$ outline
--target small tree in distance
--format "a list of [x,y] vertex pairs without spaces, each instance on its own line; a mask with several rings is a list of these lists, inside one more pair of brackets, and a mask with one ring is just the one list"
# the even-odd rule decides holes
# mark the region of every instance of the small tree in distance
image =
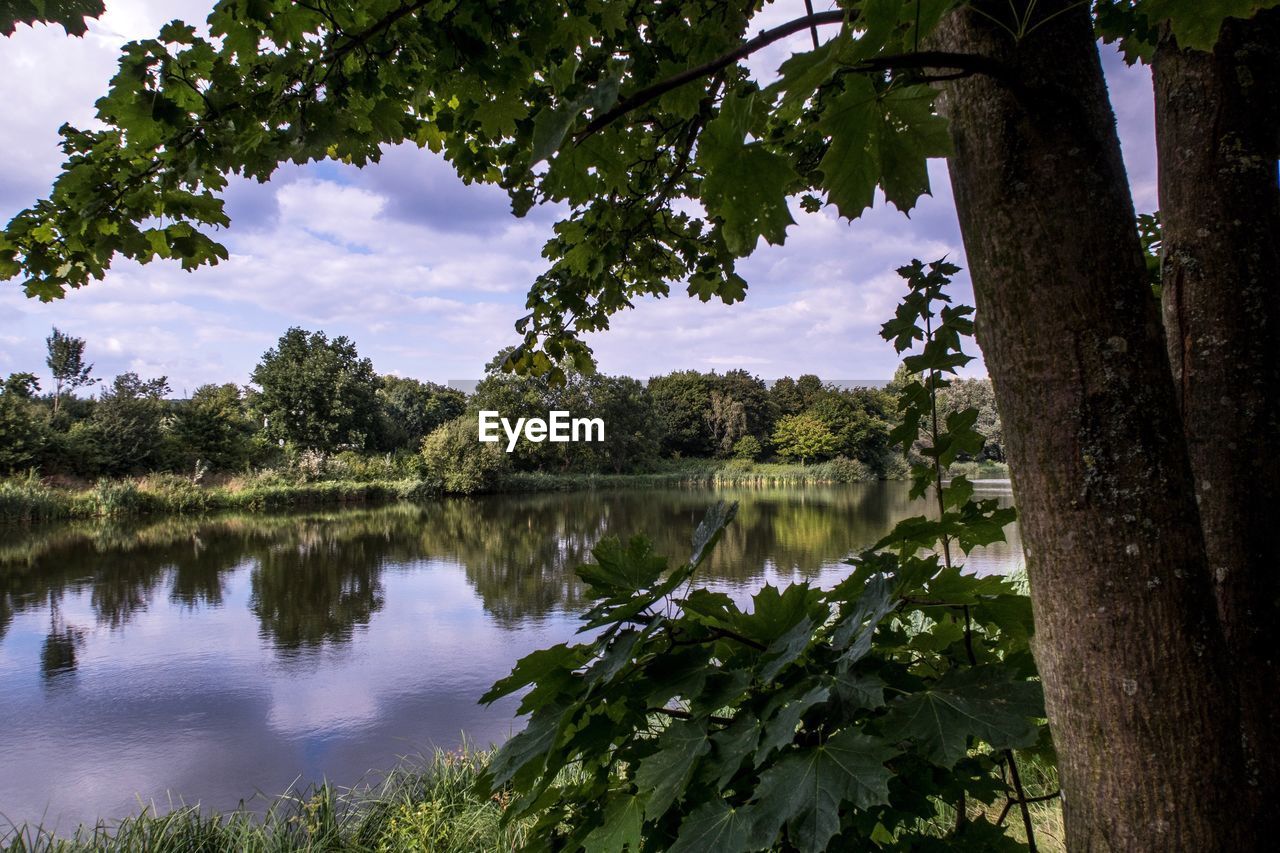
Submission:
[[64,390],[70,392],[79,387],[95,384],[99,380],[93,379],[90,375],[94,365],[84,363],[85,340],[61,332],[57,327],[53,327],[51,335],[46,340],[48,353],[46,361],[54,380],[54,392],[53,411],[55,415],[59,412],[61,398]]
[[809,460],[835,452],[838,446],[838,439],[823,422],[813,415],[803,413],[796,415],[786,416],[778,421],[773,437],[773,442],[779,454],[787,458],[798,458],[803,466]]
[[294,326],[285,332],[274,349],[267,350],[250,377],[260,390],[251,403],[263,426],[263,433],[272,440],[283,440],[298,448],[331,451],[343,446],[365,447],[376,429],[379,406],[376,393],[381,384],[369,359],[359,357],[355,344],[343,335],[330,340],[322,331],[310,332]]

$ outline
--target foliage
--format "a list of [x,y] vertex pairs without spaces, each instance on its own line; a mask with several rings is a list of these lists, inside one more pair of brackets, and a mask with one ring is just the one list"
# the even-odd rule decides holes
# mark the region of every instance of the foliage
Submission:
[[460,392],[434,383],[390,375],[382,377],[377,393],[380,406],[379,447],[383,450],[417,449],[428,434],[441,425],[462,415],[466,407],[466,396]]
[[[527,728],[502,746],[490,769],[491,785],[515,789],[512,817],[534,817],[531,849],[716,851],[847,849],[856,844],[925,850],[945,831],[954,845],[978,849],[1018,849],[996,822],[967,819],[966,802],[1019,803],[1032,830],[1013,750],[1042,750],[1048,743],[1040,688],[1028,644],[1032,631],[1030,603],[1007,578],[966,575],[951,554],[1000,540],[1013,512],[972,498],[972,485],[960,477],[945,485],[939,468],[972,442],[973,409],[954,414],[943,429],[932,425],[937,393],[966,358],[959,339],[971,332],[970,309],[945,306],[944,284],[954,266],[916,263],[900,270],[910,287],[901,309],[883,331],[900,351],[924,343],[906,363],[925,378],[907,385],[899,401],[905,418],[894,439],[906,451],[927,423],[930,440],[912,492],[936,491],[939,514],[906,519],[882,540],[852,560],[850,576],[829,591],[798,583],[781,590],[767,585],[744,610],[731,596],[697,586],[697,573],[737,509],[719,503],[694,533],[691,558],[674,569],[644,538],[604,540],[593,552],[597,561],[578,570],[594,601],[581,629],[591,639],[533,652],[485,696],[487,702],[526,689],[519,713],[530,715]],[[937,816],[956,807],[961,818],[942,831]]]
[[12,472],[32,465],[40,456],[48,440],[49,426],[39,406],[34,402],[33,397],[39,386],[35,376],[29,373],[15,373],[8,376],[0,386],[0,472]]
[[97,380],[90,377],[94,364],[84,364],[85,339],[67,335],[54,326],[50,336],[46,339],[47,353],[46,363],[55,382],[54,397],[54,414],[57,414],[64,389],[69,392],[81,386],[96,384]]
[[1158,300],[1160,294],[1162,257],[1163,253],[1163,237],[1161,224],[1158,211],[1150,214],[1141,214],[1137,217],[1138,229],[1149,280],[1154,294]]
[[174,439],[187,464],[193,466],[202,462],[218,470],[233,470],[242,467],[250,461],[255,451],[253,439],[256,429],[246,410],[240,388],[231,382],[220,385],[206,384],[196,389],[191,398],[178,412],[174,429]]
[[819,458],[833,454],[839,446],[839,442],[825,423],[814,415],[803,413],[784,417],[778,421],[771,441],[779,454],[786,458],[799,459],[803,465],[807,460]]
[[250,379],[261,390],[251,398],[252,409],[263,422],[263,433],[268,439],[282,441],[300,448],[332,451],[342,446],[365,447],[376,428],[378,413],[377,390],[380,384],[369,359],[361,359],[354,344],[342,335],[331,340],[322,332],[308,332],[296,326],[286,331],[275,347],[265,352]]
[[182,807],[162,815],[147,809],[114,825],[82,826],[68,837],[42,826],[21,826],[0,830],[0,846],[16,853],[109,853],[141,850],[163,853],[260,851],[266,853],[306,850],[339,853],[415,853],[426,849],[437,853],[506,853],[522,849],[528,826],[521,822],[504,823],[505,797],[477,796],[475,780],[490,758],[487,752],[437,752],[416,763],[408,761],[388,773],[380,784],[341,791],[327,784],[219,815],[197,807]]
[[605,424],[604,442],[574,443],[532,442],[521,436],[510,456],[513,467],[518,470],[540,470],[562,472],[614,472],[645,470],[658,454],[659,428],[653,398],[645,386],[633,379],[581,372],[568,363],[561,366],[564,379],[560,383],[551,382],[548,376],[515,376],[502,372],[501,366],[510,351],[503,351],[488,365],[485,376],[468,402],[468,411],[473,419],[480,410],[496,411],[513,423],[519,418],[546,418],[552,410],[568,411],[575,418],[601,418]]
[[972,461],[984,461],[1005,462],[1003,430],[995,399],[994,389],[989,379],[955,379],[938,394],[939,417],[944,421],[950,415],[968,409],[978,410],[978,418],[973,427],[981,435],[983,442],[980,450],[975,454],[962,451],[957,454],[957,459],[963,462]]
[[164,461],[167,406],[162,397],[170,391],[165,377],[143,380],[134,373],[128,372],[116,377],[110,387],[102,392],[89,419],[74,424],[67,437],[80,473],[117,475],[160,467]]
[[653,399],[661,427],[663,455],[677,454],[684,457],[706,457],[713,455],[714,447],[708,426],[706,413],[711,409],[712,376],[693,370],[684,370],[649,379],[648,389]]
[[422,447],[423,469],[428,479],[440,483],[445,492],[466,495],[493,490],[508,465],[508,456],[496,443],[479,443],[477,422],[474,417],[462,416],[439,427],[424,439]]
[[760,458],[764,451],[760,441],[753,436],[749,435],[745,435],[736,442],[733,447],[733,457],[737,459],[749,461],[754,461]]
[[104,11],[104,0],[8,0],[0,6],[0,35],[8,36],[13,34],[18,24],[50,23],[62,26],[69,35],[82,36],[87,32],[87,18],[98,18]]

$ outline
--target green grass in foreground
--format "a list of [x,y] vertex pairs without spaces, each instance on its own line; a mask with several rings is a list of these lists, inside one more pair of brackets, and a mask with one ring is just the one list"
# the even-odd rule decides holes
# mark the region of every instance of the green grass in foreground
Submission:
[[[478,790],[477,779],[491,752],[437,752],[425,765],[400,767],[377,787],[340,791],[326,785],[306,795],[281,797],[262,813],[245,810],[222,814],[202,813],[197,807],[181,808],[162,815],[150,810],[124,820],[80,828],[70,835],[60,835],[38,826],[0,828],[0,849],[8,853],[107,853],[134,851],[157,853],[271,853],[287,851],[325,851],[329,853],[395,853],[503,853],[524,848],[530,822],[517,820],[504,827],[501,820],[507,802],[502,795],[490,796]],[[1060,800],[1030,805],[1039,849],[1051,853],[1063,850]],[[1054,769],[1026,763],[1022,772],[1032,798],[1057,789]],[[955,823],[954,811],[943,808],[931,827],[944,836]],[[971,803],[966,810],[969,820],[993,820],[992,807]],[[1015,806],[1005,818],[1015,837],[1023,838],[1021,818]]]
[[240,811],[224,814],[203,813],[196,807],[181,808],[162,815],[150,810],[121,821],[80,828],[68,836],[59,836],[39,826],[9,827],[7,834],[0,829],[0,848],[9,853],[78,853],[82,851],[147,851],[151,853],[185,853],[303,851],[394,853],[437,850],[441,853],[483,853],[520,850],[524,845],[527,823],[516,822],[502,827],[503,799],[479,794],[475,785],[478,774],[488,760],[489,752],[438,752],[423,766],[404,766],[375,788],[340,791],[325,785],[304,796],[283,796],[262,813]]

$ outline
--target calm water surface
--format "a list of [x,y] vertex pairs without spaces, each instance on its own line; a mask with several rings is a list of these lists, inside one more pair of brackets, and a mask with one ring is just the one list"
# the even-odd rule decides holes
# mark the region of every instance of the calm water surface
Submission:
[[[505,738],[515,725],[512,700],[482,709],[475,700],[523,654],[571,638],[583,600],[573,572],[601,536],[648,533],[662,553],[684,558],[692,530],[709,504],[720,498],[741,501],[739,516],[708,564],[706,585],[745,596],[763,584],[809,578],[828,585],[844,575],[843,556],[878,539],[900,518],[925,512],[924,504],[908,502],[905,483],[820,488],[638,491],[512,496],[302,514],[171,519],[140,523],[0,528],[0,816],[12,822],[39,821],[67,832],[79,822],[132,814],[140,803],[199,803],[216,809],[324,779],[344,786],[377,779],[371,770],[468,739],[482,745]],[[1022,564],[1015,528],[1010,543],[973,554],[968,562],[977,572],[1006,571]],[[1007,484],[982,486],[1009,501]]]

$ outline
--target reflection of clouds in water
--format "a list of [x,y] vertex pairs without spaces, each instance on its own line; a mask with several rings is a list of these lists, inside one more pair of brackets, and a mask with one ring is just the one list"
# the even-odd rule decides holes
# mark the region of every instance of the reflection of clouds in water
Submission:
[[[164,805],[169,792],[224,809],[256,790],[279,793],[297,778],[350,784],[405,754],[457,744],[464,730],[482,745],[511,733],[515,700],[484,709],[475,700],[524,653],[573,638],[583,594],[572,572],[604,534],[650,534],[659,553],[685,558],[692,530],[715,499],[741,500],[740,514],[705,567],[705,582],[744,602],[764,581],[779,586],[805,578],[826,586],[844,576],[843,557],[876,541],[901,518],[929,510],[907,500],[905,484],[869,484],[838,488],[687,490],[509,496],[296,515],[179,519],[108,525],[75,524],[38,529],[0,542],[0,591],[11,620],[1,641],[0,746],[8,771],[0,779],[0,806],[15,820],[62,815],[62,822],[134,812],[134,792]],[[59,626],[83,629],[83,643],[75,647],[75,676],[54,691],[42,688],[42,650],[51,630],[50,600],[57,603]],[[971,568],[1008,566],[1017,552],[1016,544],[971,557]]]

